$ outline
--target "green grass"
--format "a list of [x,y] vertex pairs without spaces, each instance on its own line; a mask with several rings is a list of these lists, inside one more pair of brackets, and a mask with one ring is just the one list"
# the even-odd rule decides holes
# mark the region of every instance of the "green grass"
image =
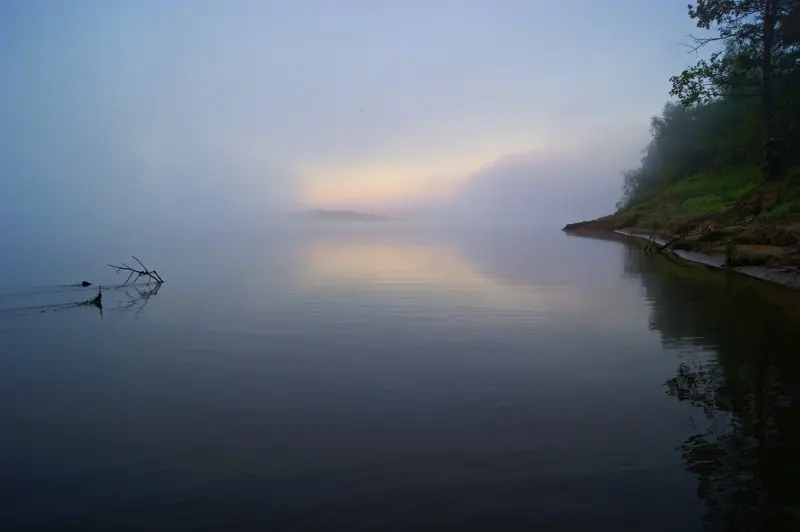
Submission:
[[795,188],[790,192],[789,196],[777,205],[765,213],[764,214],[764,218],[770,220],[774,220],[793,214],[800,213],[800,188]]
[[758,185],[758,168],[746,167],[713,174],[698,174],[680,181],[666,188],[654,198],[631,209],[630,213],[639,215],[640,224],[649,227],[653,226],[666,228],[670,224],[680,226],[687,224],[692,220],[707,215],[720,215],[732,207],[735,203]]
[[[683,231],[704,218],[722,218],[737,202],[761,185],[759,167],[741,167],[713,173],[698,174],[682,180],[669,186],[656,195],[613,216],[612,222],[620,226],[636,225],[641,229],[671,229],[675,231]],[[775,221],[792,214],[800,213],[800,165],[789,169],[783,194],[778,204],[761,214],[765,220]]]
[[800,213],[800,200],[790,200],[782,203],[764,214],[764,218],[771,220],[777,219],[792,214]]
[[800,186],[800,166],[796,166],[791,168],[787,171],[787,182],[792,186]]
[[775,220],[793,214],[800,213],[800,167],[795,167],[789,170],[787,177],[788,191],[773,208],[764,213],[764,218],[768,220]]

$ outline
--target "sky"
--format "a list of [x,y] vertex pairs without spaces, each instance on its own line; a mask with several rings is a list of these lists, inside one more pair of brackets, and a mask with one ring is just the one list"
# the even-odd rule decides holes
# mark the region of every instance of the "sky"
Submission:
[[17,224],[29,231],[101,225],[111,231],[130,223],[187,225],[249,219],[284,206],[386,210],[460,204],[462,210],[503,211],[510,200],[522,211],[589,217],[610,211],[619,194],[620,171],[636,164],[648,139],[649,117],[658,113],[669,96],[669,77],[693,62],[684,45],[693,29],[684,1],[598,0],[403,0],[319,0],[28,0],[0,2],[0,224]]

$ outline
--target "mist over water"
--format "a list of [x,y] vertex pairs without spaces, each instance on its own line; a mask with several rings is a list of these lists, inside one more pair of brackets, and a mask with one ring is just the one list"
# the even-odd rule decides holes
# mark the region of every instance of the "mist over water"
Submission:
[[[608,57],[619,58],[599,70],[588,61],[578,83],[565,77],[564,61],[542,53],[540,38],[555,48],[567,38],[555,30],[564,15],[560,6],[518,6],[500,11],[481,4],[428,6],[415,2],[393,7],[323,6],[244,2],[237,7],[180,0],[167,5],[151,0],[127,6],[89,1],[69,4],[38,0],[0,7],[0,68],[6,81],[0,89],[0,146],[0,221],[16,229],[1,238],[46,245],[50,237],[95,242],[160,231],[175,235],[270,225],[285,212],[301,208],[350,209],[491,220],[504,217],[526,221],[558,220],[558,224],[606,213],[617,200],[620,170],[634,164],[647,137],[648,116],[660,108],[665,81],[660,69],[637,68],[637,83],[630,82],[630,43],[607,39]],[[647,56],[667,62],[684,61],[671,40],[654,40]],[[596,44],[598,23],[576,22],[582,37]],[[586,4],[583,9],[618,24],[611,11]],[[585,82],[596,71],[616,86]],[[654,14],[633,9],[626,15],[649,20]],[[684,19],[665,9],[666,19],[680,26]]]
[[[0,465],[0,530],[514,530],[723,530],[730,521],[794,531],[800,496],[780,481],[797,468],[797,317],[791,299],[738,278],[653,259],[624,240],[569,237],[558,230],[565,224],[610,213],[619,194],[620,170],[635,165],[648,138],[648,117],[661,109],[669,78],[689,61],[675,38],[692,30],[682,10],[652,2],[409,2],[393,3],[154,0],[128,2],[34,0],[0,3],[0,233]],[[107,265],[132,261],[133,254],[167,281],[131,283]]]

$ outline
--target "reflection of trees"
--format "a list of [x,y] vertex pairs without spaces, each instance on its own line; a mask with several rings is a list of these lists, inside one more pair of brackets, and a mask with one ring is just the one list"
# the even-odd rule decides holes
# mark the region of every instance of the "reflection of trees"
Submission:
[[660,332],[665,344],[683,353],[675,376],[666,382],[667,394],[698,408],[703,413],[696,433],[680,446],[685,468],[698,476],[698,494],[706,504],[705,526],[707,530],[734,531],[771,531],[800,530],[800,348],[800,304],[780,298],[779,287],[765,286],[734,274],[730,275],[696,266],[681,266],[661,260],[652,260],[640,253],[634,252],[629,255],[625,271],[640,275],[647,297],[652,303],[651,326]]

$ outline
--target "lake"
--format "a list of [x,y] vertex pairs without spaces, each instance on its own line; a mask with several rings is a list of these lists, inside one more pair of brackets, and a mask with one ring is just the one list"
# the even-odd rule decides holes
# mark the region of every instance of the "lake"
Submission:
[[[0,529],[7,531],[88,530],[196,531],[237,530],[649,530],[798,530],[800,494],[800,304],[784,290],[738,276],[650,257],[624,239],[592,239],[566,235],[557,230],[516,227],[462,231],[388,225],[296,228],[243,234],[151,235],[94,242],[59,242],[45,248],[20,245],[0,259],[0,427]],[[132,252],[167,279],[162,286],[118,287],[125,279],[104,265],[127,260]],[[104,284],[103,309],[77,304],[95,296],[98,284]],[[85,280],[96,283],[88,288],[67,285]]]

